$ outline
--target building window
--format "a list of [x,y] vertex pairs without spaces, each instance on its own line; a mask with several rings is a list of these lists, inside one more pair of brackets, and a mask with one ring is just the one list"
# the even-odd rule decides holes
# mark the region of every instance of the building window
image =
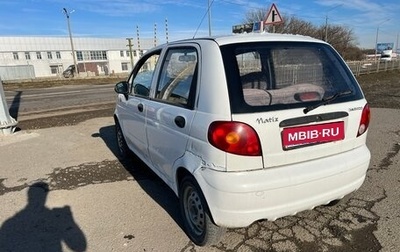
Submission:
[[127,57],[130,57],[130,53],[131,52],[127,51],[126,52]]
[[107,52],[105,51],[87,51],[81,52],[83,51],[77,51],[77,59],[78,61],[89,60],[95,61],[96,60],[107,60]]
[[143,55],[143,50],[139,50],[139,56],[142,57]]
[[56,65],[52,65],[50,66],[51,70],[51,74],[58,74],[59,73],[58,69],[60,68]]
[[13,52],[13,56],[14,60],[19,60],[18,52]]
[[133,52],[134,57],[137,57],[137,51],[135,49]]
[[77,60],[79,61],[83,61],[83,56],[82,51],[78,51],[76,52],[77,56]]
[[47,52],[47,57],[48,59],[52,59],[53,57],[52,58],[52,53],[51,52]]
[[96,52],[94,51],[90,51],[90,56],[89,56],[91,60],[97,59],[96,54]]
[[36,52],[36,55],[37,59],[41,60],[42,58],[41,52]]
[[120,56],[123,57],[124,57],[124,51],[120,51]]
[[128,63],[121,63],[122,72],[123,71],[128,71]]
[[90,52],[88,51],[84,51],[83,54],[83,60],[87,60],[90,59]]
[[26,60],[30,60],[31,59],[30,54],[29,52],[25,52],[25,58]]
[[106,51],[90,51],[90,59],[93,60],[107,60],[107,56]]
[[56,52],[56,57],[57,59],[61,59],[61,55],[59,51]]

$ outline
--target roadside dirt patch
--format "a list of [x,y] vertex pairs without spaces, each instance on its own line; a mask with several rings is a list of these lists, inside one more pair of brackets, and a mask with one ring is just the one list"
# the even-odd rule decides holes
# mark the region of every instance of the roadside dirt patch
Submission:
[[371,107],[380,108],[389,108],[400,109],[400,71],[396,70],[394,71],[380,72],[378,73],[363,75],[357,77],[358,81],[363,89],[366,99],[370,103]]
[[44,88],[60,86],[77,85],[94,85],[109,84],[116,83],[123,80],[126,80],[126,76],[108,76],[106,77],[101,77],[81,78],[59,79],[39,79],[20,81],[3,81],[3,86],[5,91],[9,91],[26,89],[39,88]]

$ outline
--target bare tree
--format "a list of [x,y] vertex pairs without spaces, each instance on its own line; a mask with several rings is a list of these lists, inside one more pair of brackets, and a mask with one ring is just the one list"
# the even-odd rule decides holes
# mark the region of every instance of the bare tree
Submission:
[[258,22],[265,20],[268,10],[269,9],[260,8],[262,9],[257,9],[250,11],[248,11],[245,15],[245,19],[244,17],[243,23],[246,24]]
[[[284,22],[275,26],[275,32],[277,33],[298,34],[307,36],[316,37],[317,33],[317,27],[310,22],[308,22],[292,16],[293,17],[287,18],[283,18]],[[272,30],[272,26],[269,26],[267,31],[271,32]]]
[[[352,30],[346,26],[334,25],[329,25],[327,28],[327,42],[331,44],[345,59],[355,60],[362,59],[362,52],[356,45],[356,39]],[[283,17],[283,23],[275,25],[275,32],[279,33],[296,34],[308,36],[323,40],[325,39],[325,25],[318,26],[313,24],[312,23],[293,16],[289,17]],[[264,9],[258,9],[247,12],[243,21],[246,24],[258,22],[264,20],[268,10]],[[272,32],[273,28],[271,24],[264,29],[268,32]]]

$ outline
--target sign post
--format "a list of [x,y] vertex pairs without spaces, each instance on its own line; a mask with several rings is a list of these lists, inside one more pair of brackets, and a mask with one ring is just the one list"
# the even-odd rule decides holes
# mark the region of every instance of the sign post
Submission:
[[270,8],[266,18],[264,21],[264,24],[267,25],[272,25],[273,27],[273,33],[275,33],[275,24],[278,24],[283,23],[283,20],[275,4],[272,4],[271,8]]
[[7,104],[3,88],[2,80],[0,78],[0,135],[2,134],[4,135],[8,135],[14,132],[17,124],[17,121],[9,115],[8,107]]

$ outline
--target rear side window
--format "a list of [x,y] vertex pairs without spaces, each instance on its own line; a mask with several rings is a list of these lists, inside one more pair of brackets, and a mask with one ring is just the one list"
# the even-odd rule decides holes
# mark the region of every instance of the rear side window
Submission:
[[157,88],[156,98],[169,103],[184,107],[193,108],[194,100],[194,95],[197,79],[197,64],[198,60],[197,49],[190,47],[183,47],[181,48],[173,48],[168,50],[162,66],[158,83]]
[[362,95],[354,78],[341,59],[333,49],[326,44],[310,43],[266,43],[239,44],[224,46],[221,50],[223,54],[231,101],[232,109],[237,112],[245,112],[259,110],[268,110],[289,108],[309,105],[340,92],[349,91],[350,95],[337,100],[337,102],[352,99],[361,99]]

